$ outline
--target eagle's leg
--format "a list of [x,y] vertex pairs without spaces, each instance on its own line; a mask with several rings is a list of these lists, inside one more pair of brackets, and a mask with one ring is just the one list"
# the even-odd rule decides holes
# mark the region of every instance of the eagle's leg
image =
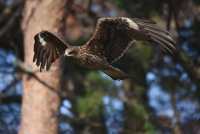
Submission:
[[109,66],[109,67],[103,70],[102,71],[113,79],[115,80],[119,79],[117,80],[122,80],[130,78],[129,77],[127,74],[119,69],[112,66]]

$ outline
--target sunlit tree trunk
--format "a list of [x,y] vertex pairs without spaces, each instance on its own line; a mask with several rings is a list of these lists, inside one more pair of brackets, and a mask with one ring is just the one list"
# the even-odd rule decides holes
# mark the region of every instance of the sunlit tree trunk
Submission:
[[24,32],[25,56],[25,64],[31,67],[39,79],[44,82],[43,84],[31,76],[25,75],[24,79],[24,83],[22,111],[22,117],[20,130],[19,134],[56,134],[58,131],[58,123],[57,116],[60,100],[59,96],[54,92],[58,92],[60,90],[59,85],[60,74],[59,67],[59,60],[54,64],[49,72],[44,72],[40,73],[37,71],[35,71],[39,69],[32,63],[33,53],[34,35],[42,30],[47,30],[53,32],[61,32],[63,24],[62,20],[65,14],[64,5],[65,7],[66,0],[26,0],[24,12],[23,21],[22,27]]

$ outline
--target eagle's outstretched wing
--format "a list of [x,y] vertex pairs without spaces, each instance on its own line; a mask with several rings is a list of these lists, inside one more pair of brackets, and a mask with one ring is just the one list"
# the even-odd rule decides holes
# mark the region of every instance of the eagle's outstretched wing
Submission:
[[33,62],[36,62],[36,65],[40,67],[40,71],[45,68],[48,70],[53,62],[59,57],[64,54],[65,50],[65,49],[69,46],[65,43],[59,38],[52,33],[51,33],[47,31],[43,31],[35,35],[34,40],[35,40],[34,47],[34,51]]
[[87,51],[94,54],[105,57],[109,63],[112,63],[116,61],[124,55],[124,54],[135,40],[145,40],[159,45],[163,48],[169,51],[171,51],[174,49],[175,41],[170,34],[170,33],[164,30],[157,26],[155,22],[149,20],[145,20],[136,18],[114,17],[109,17],[107,18],[100,18],[98,21],[95,32],[92,37],[87,43],[84,47],[85,47]]

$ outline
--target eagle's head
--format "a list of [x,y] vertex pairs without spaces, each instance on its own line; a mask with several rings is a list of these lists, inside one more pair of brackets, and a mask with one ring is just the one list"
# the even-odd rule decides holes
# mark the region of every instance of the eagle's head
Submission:
[[65,56],[72,57],[77,57],[80,49],[79,47],[73,46],[74,47],[70,47],[65,50]]

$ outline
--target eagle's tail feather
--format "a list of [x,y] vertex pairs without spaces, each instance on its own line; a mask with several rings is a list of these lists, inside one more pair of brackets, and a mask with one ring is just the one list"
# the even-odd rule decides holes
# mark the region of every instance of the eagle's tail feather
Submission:
[[130,78],[131,77],[127,76],[129,75],[119,69],[112,66],[108,66],[110,67],[104,70],[102,70],[102,71],[113,79],[115,80],[119,79],[117,80],[122,80]]

